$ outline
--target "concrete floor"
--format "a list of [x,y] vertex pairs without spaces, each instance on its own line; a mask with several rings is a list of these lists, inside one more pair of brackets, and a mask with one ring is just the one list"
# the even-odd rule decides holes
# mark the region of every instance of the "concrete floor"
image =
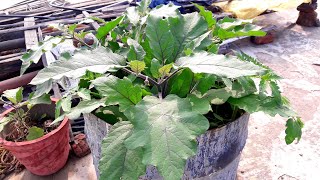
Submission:
[[[285,134],[285,119],[278,117],[272,118],[260,113],[252,114],[249,123],[249,135],[246,146],[243,152],[238,172],[238,180],[274,180],[278,179],[287,180],[320,180],[320,81],[319,77],[320,71],[320,66],[313,65],[313,63],[320,63],[320,28],[306,28],[298,26],[290,26],[297,18],[298,12],[294,10],[284,12],[265,15],[259,18],[260,24],[266,25],[271,24],[276,25],[278,30],[282,31],[277,39],[271,44],[256,46],[245,40],[237,43],[237,47],[249,54],[256,57],[264,63],[273,69],[284,78],[281,82],[281,87],[284,93],[291,101],[292,105],[304,120],[305,124],[302,140],[298,144],[286,145],[284,140]],[[43,180],[49,179],[60,180],[92,180],[96,179],[93,168],[91,155],[81,159],[71,158],[65,168],[56,174],[48,177],[41,178],[33,175],[26,171],[19,174],[8,177],[7,179],[18,180]]]
[[281,82],[281,88],[283,92],[290,100],[292,106],[302,118],[305,124],[301,141],[298,144],[286,145],[284,140],[285,134],[284,130],[285,124],[285,119],[279,117],[271,118],[261,113],[252,114],[249,123],[249,135],[246,146],[243,152],[238,172],[238,176],[240,180],[252,180],[259,179],[274,180],[279,179],[320,180],[320,81],[319,77],[320,71],[320,66],[312,65],[316,63],[320,64],[320,28],[307,28],[292,24],[297,19],[298,13],[294,10],[270,14],[259,17],[259,23],[265,25],[273,24],[277,26],[277,30],[280,31],[278,38],[273,43],[265,45],[254,45],[247,41],[242,41],[236,45],[243,51],[257,58],[262,62],[267,65],[284,78]]

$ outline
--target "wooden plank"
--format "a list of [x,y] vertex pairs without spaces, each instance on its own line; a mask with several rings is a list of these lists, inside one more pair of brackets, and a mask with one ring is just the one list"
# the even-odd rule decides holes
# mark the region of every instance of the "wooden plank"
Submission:
[[[37,34],[36,30],[27,30],[24,32],[25,38],[26,49],[31,49],[31,47],[38,44],[38,41]],[[24,26],[27,27],[33,26],[35,25],[35,21],[34,17],[27,17],[29,18],[24,18]]]
[[[95,21],[91,23],[90,23],[93,28],[97,31],[99,29],[100,25]],[[84,11],[82,11],[83,15],[87,18],[89,18],[91,16],[88,12]]]

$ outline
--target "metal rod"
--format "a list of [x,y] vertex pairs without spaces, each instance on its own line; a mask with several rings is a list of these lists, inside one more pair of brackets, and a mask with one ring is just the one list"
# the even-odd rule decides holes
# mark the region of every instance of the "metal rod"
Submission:
[[100,12],[102,11],[96,10],[89,10],[80,8],[76,8],[66,7],[58,6],[51,3],[53,2],[49,2],[49,5],[56,8],[68,10],[78,11],[83,12],[81,11],[86,11],[92,13]]
[[0,81],[0,94],[4,91],[9,89],[13,89],[18,87],[27,85],[33,78],[37,75],[38,71],[35,71],[33,72],[9,79],[2,81]]
[[19,15],[16,14],[12,15],[0,15],[0,17],[9,18],[21,18],[32,17],[42,19],[54,19],[54,17],[39,16],[27,15]]
[[[84,19],[82,18],[78,19],[64,20],[59,20],[55,22],[46,23],[40,24],[34,26],[26,27],[21,27],[9,29],[0,30],[0,35],[3,34],[15,32],[20,31],[22,31],[34,29],[45,27],[47,27],[49,24],[56,23],[68,24],[80,22],[80,21]],[[122,14],[123,13],[115,13],[113,14],[109,14],[100,16],[96,16],[104,19],[116,17]]]

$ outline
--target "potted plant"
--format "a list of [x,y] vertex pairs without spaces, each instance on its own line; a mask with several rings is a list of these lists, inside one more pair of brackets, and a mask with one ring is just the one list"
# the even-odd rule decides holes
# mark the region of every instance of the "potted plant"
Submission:
[[[7,90],[2,94],[1,99],[10,108],[0,115],[0,143],[4,148],[8,150],[31,172],[37,175],[49,175],[54,173],[61,169],[65,164],[68,158],[69,150],[69,123],[66,117],[62,122],[50,127],[51,122],[54,120],[55,109],[55,105],[51,100],[49,95],[44,95],[40,97],[31,99],[33,95],[33,92],[30,96],[29,100],[23,102],[23,96],[22,94],[23,88],[16,88],[18,89]],[[3,100],[3,99],[10,100],[10,104]]]
[[66,92],[58,107],[68,104],[73,97],[81,100],[74,108],[63,109],[65,112],[52,123],[60,122],[65,116],[71,119],[79,117],[81,113],[85,114],[85,126],[95,165],[99,163],[100,179],[154,179],[158,178],[171,179],[192,179],[196,178],[225,179],[235,179],[239,158],[247,137],[247,123],[250,113],[262,111],[272,116],[278,114],[287,118],[286,143],[290,144],[296,139],[300,140],[303,123],[290,108],[288,100],[282,96],[277,83],[279,76],[255,59],[241,52],[226,56],[217,54],[220,44],[227,39],[240,36],[262,36],[266,34],[248,21],[225,18],[218,21],[212,17],[212,13],[197,5],[199,13],[182,14],[178,11],[179,7],[172,4],[159,6],[151,11],[148,7],[149,1],[143,1],[136,7],[129,7],[124,15],[107,23],[99,28],[96,35],[99,42],[95,47],[86,44],[67,60],[59,60],[39,72],[30,84],[37,85],[36,93],[41,94],[51,89],[50,83],[60,81],[64,78],[80,79],[78,86]]

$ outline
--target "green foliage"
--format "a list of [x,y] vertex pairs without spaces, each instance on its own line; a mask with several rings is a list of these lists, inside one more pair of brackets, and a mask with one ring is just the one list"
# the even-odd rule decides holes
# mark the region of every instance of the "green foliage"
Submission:
[[90,96],[91,91],[90,90],[85,88],[81,88],[77,93],[77,95],[83,99],[84,100],[91,100],[91,94]]
[[180,58],[176,61],[175,65],[179,67],[189,68],[195,73],[203,73],[214,74],[221,77],[234,78],[243,76],[258,75],[263,73],[264,69],[260,68],[260,67],[248,62],[240,61],[234,57],[227,57],[223,55],[218,55],[210,54],[206,52],[202,52],[200,53],[195,53],[194,55]]
[[[75,119],[79,118],[81,114],[89,113],[93,111],[101,106],[105,106],[105,99],[101,99],[97,100],[95,99],[96,100],[82,101],[75,107],[71,108],[71,110],[56,118],[52,123],[53,124],[57,123],[61,121],[66,117],[70,119]],[[60,100],[59,102],[61,102]]]
[[296,138],[299,142],[300,138],[301,140],[302,132],[301,128],[302,129],[304,124],[303,123],[300,118],[291,118],[287,120],[285,134],[286,132],[285,140],[287,144],[291,144]]
[[193,94],[189,94],[188,97],[189,100],[192,106],[192,110],[200,113],[201,114],[206,114],[213,109],[211,109],[210,101],[209,103],[208,99],[204,98],[200,98]]
[[11,120],[11,118],[9,117],[3,117],[0,122],[0,133],[4,128]]
[[28,141],[37,139],[43,136],[44,134],[44,130],[41,128],[39,128],[35,126],[34,126],[30,128],[29,128],[27,137],[26,138]]
[[121,112],[125,111],[128,108],[133,105],[137,104],[142,98],[142,91],[140,87],[136,85],[133,85],[131,81],[128,78],[120,79],[114,76],[108,76],[106,77],[102,77],[98,78],[95,80],[93,82],[94,87],[98,90],[101,95],[107,97],[106,104],[109,105],[119,105],[120,109]]
[[88,71],[99,73],[104,73],[108,71],[115,71],[116,68],[119,68],[125,65],[125,61],[123,57],[119,55],[113,53],[109,51],[105,48],[100,47],[92,51],[88,50],[83,50],[75,54],[70,60],[66,61],[56,61],[46,68],[42,69],[29,84],[38,85],[50,80],[59,80],[64,77],[78,78],[84,75]]
[[145,165],[152,165],[156,166],[161,175],[166,179],[180,179],[183,173],[187,158],[196,154],[197,148],[196,137],[204,133],[209,128],[209,124],[205,117],[197,112],[193,111],[190,103],[187,99],[181,98],[175,95],[168,95],[166,98],[161,100],[158,98],[150,96],[146,96],[142,101],[135,106],[127,110],[125,114],[133,125],[133,130],[132,135],[125,140],[125,146],[129,149],[135,150],[136,149],[142,147],[144,150],[142,161]]
[[214,35],[218,36],[221,40],[229,39],[231,38],[243,36],[265,36],[266,32],[260,30],[261,28],[252,24],[252,20],[240,20],[227,17],[225,17],[217,22],[214,32]]
[[144,174],[146,169],[146,165],[142,164],[143,150],[142,148],[137,148],[133,150],[130,150],[126,148],[124,143],[127,138],[131,136],[133,128],[132,124],[127,121],[123,121],[115,124],[106,138],[103,139],[102,144],[102,157],[99,164],[100,174],[100,179],[116,180],[123,179],[137,179]]
[[[28,141],[33,140],[42,137],[44,134],[44,130],[35,126],[29,127],[30,116],[29,112],[34,105],[41,104],[51,104],[52,102],[49,94],[44,94],[38,97],[34,97],[35,93],[34,92],[30,94],[27,100],[23,101],[23,87],[18,88],[4,91],[0,98],[0,102],[1,101],[11,107],[13,110],[0,119],[0,133],[4,129],[6,125],[10,123],[14,124],[14,130],[9,129],[13,133],[17,133],[13,139],[9,139],[15,141],[21,140],[25,140],[25,137]],[[24,134],[27,127],[28,133],[27,137]],[[8,99],[11,103],[4,101],[4,98]],[[40,120],[47,115],[43,114]],[[8,134],[4,131],[5,135]],[[34,123],[36,122],[31,122]]]
[[21,59],[22,61],[22,65],[20,75],[24,74],[28,67],[33,63],[38,63],[43,53],[49,51],[57,45],[63,41],[63,39],[59,37],[47,37],[44,41],[39,43],[39,45],[31,48],[28,52],[23,55]]
[[114,106],[110,106],[102,107],[98,108],[94,113],[97,117],[103,120],[112,125],[120,121],[126,121],[128,120],[126,116],[122,113],[124,112],[120,112],[119,107],[120,106],[115,105]]
[[[30,84],[38,85],[34,96],[40,97],[51,89],[53,83],[59,82],[64,77],[76,79],[81,78],[75,91],[66,92],[63,99],[58,101],[55,122],[61,121],[65,116],[71,119],[75,119],[83,113],[93,112],[100,118],[114,125],[110,133],[103,141],[102,158],[100,164],[101,178],[108,179],[136,179],[145,172],[146,166],[154,165],[165,179],[181,179],[186,160],[197,152],[196,137],[204,133],[210,126],[217,127],[235,119],[244,111],[251,113],[261,111],[273,116],[277,114],[288,118],[286,142],[290,143],[295,139],[300,139],[302,124],[300,120],[290,108],[288,100],[281,95],[277,81],[280,77],[275,74],[272,70],[255,59],[241,52],[234,56],[217,55],[219,45],[226,39],[242,36],[263,36],[266,32],[260,31],[260,27],[252,25],[252,21],[227,18],[218,21],[213,17],[211,12],[205,10],[202,6],[196,5],[200,12],[182,14],[178,11],[178,7],[172,4],[162,5],[151,10],[147,7],[151,1],[142,1],[135,7],[129,7],[123,16],[107,23],[98,30],[96,36],[100,42],[95,48],[88,50],[81,49],[67,61],[61,59],[40,71]],[[80,102],[76,107],[70,108],[71,97],[80,97]],[[67,112],[60,116],[60,108]]]
[[143,61],[133,60],[135,61],[130,61],[129,63],[129,67],[130,67],[132,71],[138,74],[142,72],[145,68],[146,65],[145,64]]
[[4,91],[2,95],[2,97],[3,97],[7,98],[10,102],[16,105],[21,102],[23,98],[23,93],[22,95],[23,89],[22,87],[17,87],[19,88]]
[[105,23],[105,25],[100,27],[97,31],[96,37],[98,38],[96,39],[102,40],[100,41],[104,44],[106,36],[107,36],[109,32],[113,29],[120,23],[123,18],[123,16],[121,16],[112,21]]
[[213,18],[213,15],[211,11],[205,10],[205,8],[204,7],[197,4],[193,4],[198,8],[199,12],[199,13],[202,17],[203,16],[207,23],[209,28],[214,26],[216,23],[216,19]]
[[175,94],[179,96],[180,97],[186,97],[190,90],[192,84],[193,74],[191,70],[189,69],[185,69],[181,71],[175,76],[169,80],[169,90],[170,94]]
[[144,57],[146,54],[142,46],[136,41],[132,39],[128,39],[127,42],[130,47],[130,49],[127,56],[129,61],[136,60],[140,60],[141,62],[144,58]]
[[71,96],[67,96],[67,97],[62,99],[61,102],[61,106],[63,111],[65,112],[69,112],[71,109]]

